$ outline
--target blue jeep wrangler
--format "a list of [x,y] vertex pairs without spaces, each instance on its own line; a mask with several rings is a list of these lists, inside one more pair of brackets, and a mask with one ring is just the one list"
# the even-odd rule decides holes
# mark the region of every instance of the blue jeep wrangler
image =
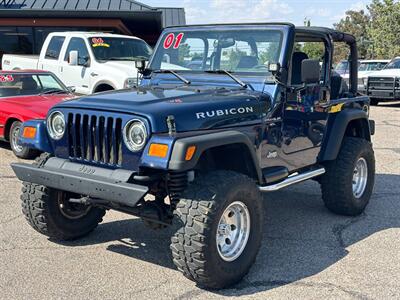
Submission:
[[[101,221],[106,211],[111,209],[140,217],[149,228],[160,229],[173,225],[176,230],[171,239],[172,258],[177,268],[187,277],[208,288],[223,288],[238,282],[249,270],[255,259],[261,243],[263,226],[263,192],[271,192],[310,179],[320,182],[324,205],[334,213],[351,216],[361,215],[370,200],[374,184],[375,163],[371,140],[375,123],[369,120],[369,98],[357,94],[357,50],[354,36],[324,28],[298,27],[283,23],[215,25],[172,27],[162,33],[154,53],[146,68],[137,60],[142,76],[140,85],[134,89],[102,93],[61,103],[51,109],[46,120],[36,120],[23,124],[21,142],[44,152],[33,165],[18,163],[11,165],[17,176],[23,183],[22,208],[28,222],[36,230],[54,240],[76,239],[90,233]],[[351,65],[349,87],[343,83],[341,77],[332,72],[333,43],[343,43],[349,47]],[[307,54],[298,50],[301,43],[317,42],[323,45],[325,54],[319,59],[310,59]]]

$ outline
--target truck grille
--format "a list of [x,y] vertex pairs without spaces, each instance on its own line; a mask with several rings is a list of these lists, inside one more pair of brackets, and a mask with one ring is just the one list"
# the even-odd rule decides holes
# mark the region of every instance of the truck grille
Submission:
[[116,166],[120,166],[122,163],[122,118],[105,117],[93,115],[74,113],[69,113],[67,120],[68,150],[70,158],[77,160],[82,160],[95,163],[102,163]]
[[368,83],[369,89],[386,90],[392,90],[394,89],[396,84],[396,80],[395,78],[387,77],[369,77]]

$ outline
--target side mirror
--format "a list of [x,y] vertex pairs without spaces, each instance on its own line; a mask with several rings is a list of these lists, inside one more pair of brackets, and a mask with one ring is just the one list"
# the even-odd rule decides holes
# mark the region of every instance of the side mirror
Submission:
[[76,92],[76,90],[75,86],[68,86],[67,89],[69,93],[73,93],[72,94]]
[[302,83],[307,84],[315,84],[319,83],[320,79],[320,76],[321,68],[318,60],[310,59],[303,59],[302,64],[301,75]]
[[77,66],[78,64],[78,51],[77,51],[73,50],[75,51],[70,51],[69,54],[69,58],[68,62],[70,66]]
[[143,73],[145,71],[146,65],[146,61],[144,60],[136,60],[135,62],[135,66],[139,73]]

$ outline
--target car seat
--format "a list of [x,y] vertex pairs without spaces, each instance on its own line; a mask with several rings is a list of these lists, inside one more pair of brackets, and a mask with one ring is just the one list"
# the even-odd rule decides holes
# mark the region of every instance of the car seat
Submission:
[[256,56],[242,56],[237,66],[237,69],[250,69],[258,65],[258,60]]
[[25,78],[21,78],[22,88],[22,94],[29,95],[29,94],[33,94],[38,92],[38,85],[36,81],[31,77],[23,77]]
[[301,74],[302,65],[302,61],[309,58],[307,54],[299,51],[300,52],[294,52],[292,58],[292,64],[291,81],[292,85],[299,85],[302,83]]

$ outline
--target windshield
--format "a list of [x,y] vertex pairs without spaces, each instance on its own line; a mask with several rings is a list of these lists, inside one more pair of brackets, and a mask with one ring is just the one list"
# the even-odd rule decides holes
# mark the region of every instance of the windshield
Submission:
[[66,87],[59,82],[53,75],[49,74],[0,74],[0,97],[24,96],[27,95],[35,95],[43,93],[68,93]]
[[335,71],[340,72],[338,73],[343,73],[347,72],[348,68],[348,61],[341,61],[343,62],[339,62],[335,69]]
[[359,71],[371,71],[380,70],[387,64],[384,62],[362,62],[359,67]]
[[231,72],[257,74],[266,74],[268,70],[268,62],[278,62],[281,50],[282,36],[281,32],[274,30],[267,30],[216,30],[167,32],[163,35],[149,67],[152,70],[167,69],[177,71],[191,71],[200,72],[218,70],[225,70]]
[[132,61],[137,60],[137,58],[141,58],[148,59],[152,53],[152,50],[150,46],[142,40],[129,38],[101,37],[94,37],[89,39],[89,43],[91,47],[96,60],[101,61],[113,60]]
[[387,64],[385,68],[383,69],[400,69],[400,59],[396,59]]

